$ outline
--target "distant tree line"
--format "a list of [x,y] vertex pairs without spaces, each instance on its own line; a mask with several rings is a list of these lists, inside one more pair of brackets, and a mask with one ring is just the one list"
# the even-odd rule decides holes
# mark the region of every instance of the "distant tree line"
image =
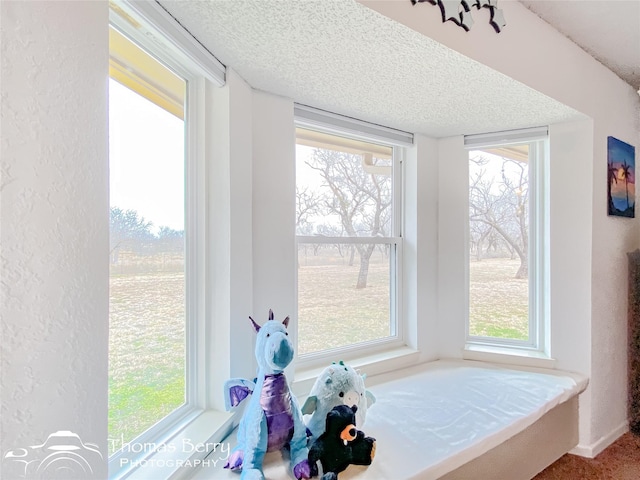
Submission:
[[130,209],[126,210],[116,207],[111,207],[110,212],[110,256],[112,263],[117,263],[119,253],[126,251],[140,255],[153,254],[161,252],[171,252],[178,253],[184,251],[184,230],[175,230],[166,226],[161,226],[155,234],[152,230],[154,222],[148,221],[135,210]]

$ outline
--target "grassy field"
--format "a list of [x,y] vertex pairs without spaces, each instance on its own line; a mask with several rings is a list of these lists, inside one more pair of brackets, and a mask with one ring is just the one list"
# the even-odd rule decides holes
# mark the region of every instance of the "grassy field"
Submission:
[[475,335],[522,340],[528,340],[528,280],[514,278],[520,264],[519,260],[503,259],[485,259],[481,261],[471,261],[470,266],[470,285],[469,300],[470,306],[469,319],[470,334]]
[[371,263],[369,271],[367,289],[355,289],[360,264],[356,261],[353,266],[337,264],[302,266],[298,269],[298,301],[299,305],[298,318],[298,355],[384,337],[390,335],[389,314],[389,270],[388,263]]
[[184,273],[153,272],[144,274],[112,275],[110,282],[110,310],[109,421],[110,454],[120,447],[123,441],[127,443],[185,402],[185,368]]
[[[183,403],[185,386],[184,273],[152,272],[141,274],[117,274],[111,276],[109,395],[109,421],[110,453],[151,426]],[[343,257],[325,259],[301,256],[298,272],[299,290],[299,334],[298,355],[384,337],[390,335],[389,314],[389,281],[388,262],[377,251],[370,266],[367,289],[355,290],[359,266],[357,256],[353,266],[349,266]],[[490,259],[470,264],[470,330],[471,334],[520,339],[527,339],[528,296],[527,281],[513,279],[519,263],[508,259]]]

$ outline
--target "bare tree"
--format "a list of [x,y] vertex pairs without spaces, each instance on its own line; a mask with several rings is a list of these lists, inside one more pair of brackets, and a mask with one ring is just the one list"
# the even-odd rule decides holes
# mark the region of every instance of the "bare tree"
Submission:
[[472,221],[470,224],[470,242],[471,252],[475,251],[476,261],[481,261],[483,256],[483,250],[485,243],[493,230],[491,226],[479,221]]
[[308,188],[300,189],[296,186],[296,231],[298,235],[309,235],[313,233],[313,226],[310,221],[311,216],[318,215],[320,203],[320,196],[315,192],[310,192]]
[[[508,245],[509,249],[517,254],[520,260],[520,266],[516,274],[516,278],[528,278],[528,169],[526,164],[502,157],[501,179],[488,178],[487,170],[483,168],[478,169],[470,178],[470,191],[469,195],[470,213],[470,221],[483,224],[499,234]],[[470,160],[482,168],[487,164],[487,160],[481,157],[475,157]]]
[[[309,235],[313,234],[314,226],[310,219],[314,216],[318,214],[320,202],[320,198],[316,192],[311,191],[307,188],[301,189],[296,186],[296,235]],[[306,262],[308,246],[307,244],[301,244],[298,248],[304,252]],[[313,252],[314,256],[318,254],[319,245],[313,245]]]
[[[325,192],[322,198],[322,207],[325,214],[337,216],[345,233],[350,237],[386,235],[390,229],[391,207],[391,176],[369,173],[365,170],[362,156],[328,149],[315,149],[310,160],[306,162],[308,166],[319,173],[324,182]],[[359,254],[360,264],[356,288],[366,288],[370,259],[376,244],[363,244],[357,243],[353,245]],[[380,161],[374,158],[373,163],[374,167]]]

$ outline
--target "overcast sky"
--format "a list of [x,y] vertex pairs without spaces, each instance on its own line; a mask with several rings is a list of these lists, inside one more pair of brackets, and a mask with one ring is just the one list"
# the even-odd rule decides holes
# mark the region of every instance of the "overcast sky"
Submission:
[[148,221],[153,222],[153,233],[164,225],[176,230],[184,230],[184,130],[183,121],[159,107],[110,78],[109,91],[110,201],[110,206],[135,210]]

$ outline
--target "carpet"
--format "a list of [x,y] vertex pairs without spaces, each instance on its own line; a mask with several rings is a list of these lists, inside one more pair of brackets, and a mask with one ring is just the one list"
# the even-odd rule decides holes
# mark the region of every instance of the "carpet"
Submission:
[[567,454],[536,476],[533,480],[640,480],[640,436],[635,436],[630,433],[626,433],[615,442],[593,459]]

